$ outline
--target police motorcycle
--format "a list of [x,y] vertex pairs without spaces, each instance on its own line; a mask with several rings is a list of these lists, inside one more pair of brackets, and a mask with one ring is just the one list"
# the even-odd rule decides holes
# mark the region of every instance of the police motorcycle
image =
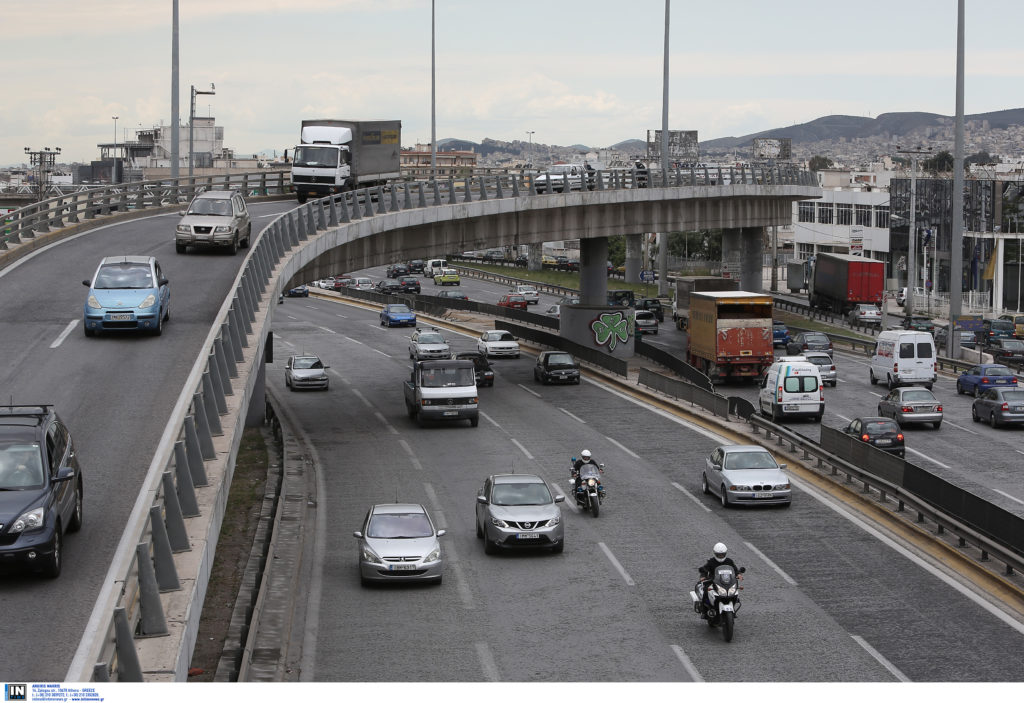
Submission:
[[735,613],[740,609],[739,591],[744,587],[739,585],[740,575],[745,572],[745,567],[740,567],[737,573],[733,566],[726,564],[719,564],[709,578],[698,582],[690,593],[693,603],[694,611],[707,621],[710,627],[721,625],[725,641],[730,643],[733,637]]
[[[589,510],[595,518],[599,515],[600,505],[605,496],[605,489],[601,483],[600,476],[603,471],[604,464],[584,463],[578,472],[575,468],[576,457],[572,457],[570,467],[571,478],[570,483],[574,489],[576,503],[584,512]],[[579,481],[577,486],[577,476]]]

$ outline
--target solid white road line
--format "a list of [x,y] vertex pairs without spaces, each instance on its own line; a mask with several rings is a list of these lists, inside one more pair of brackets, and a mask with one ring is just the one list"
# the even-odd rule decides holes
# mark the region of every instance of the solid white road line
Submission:
[[915,449],[908,447],[907,446],[906,451],[913,453],[941,467],[946,469],[950,469],[951,467],[939,461],[934,459]]
[[691,677],[694,682],[704,682],[703,678],[699,673],[696,668],[680,646],[674,644],[670,647],[674,652],[682,664],[684,668]]
[[567,410],[563,408],[559,408],[559,410],[582,424],[588,424],[584,420],[575,415]]
[[796,581],[793,579],[757,548],[749,542],[743,542],[747,547],[757,555],[783,578],[788,583],[793,586],[797,585]]
[[498,423],[488,415],[480,410],[478,414],[496,427],[500,427],[499,423]]
[[962,430],[971,434],[978,435],[979,433],[966,427],[959,425],[948,420],[945,420],[944,424],[952,426]]
[[998,489],[991,489],[1007,498],[1019,503],[1024,504],[1024,500],[1017,498],[1016,497]]
[[475,646],[485,679],[493,682],[500,681],[500,676],[493,656],[486,642],[477,642]]
[[599,542],[598,545],[615,568],[621,575],[628,586],[633,586],[636,584],[609,549],[604,542]]
[[534,458],[530,452],[517,440],[511,437],[512,444],[513,442],[523,453],[529,460],[533,460]]
[[612,438],[606,436],[605,439],[612,444],[618,448],[622,451],[636,459],[640,459],[640,456],[635,453],[629,449],[619,442]]
[[417,470],[422,471],[423,467],[422,465],[406,440],[400,438],[399,443],[408,455],[413,465]]
[[74,318],[64,329],[61,333],[50,346],[51,349],[59,347],[62,343],[73,330],[80,320]]
[[861,637],[851,634],[851,637],[896,678],[899,682],[910,682],[911,680]]
[[526,386],[522,384],[516,384],[522,389],[538,398],[539,398],[543,397],[538,393],[534,391]]
[[671,486],[672,485],[693,501],[700,507],[707,512],[711,513],[711,509],[707,506],[702,503],[696,496],[691,493],[686,489],[676,482],[672,482]]

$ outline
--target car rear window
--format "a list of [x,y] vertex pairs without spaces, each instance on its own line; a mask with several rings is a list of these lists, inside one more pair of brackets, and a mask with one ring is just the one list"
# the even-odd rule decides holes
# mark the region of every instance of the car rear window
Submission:
[[1011,402],[1020,402],[1024,401],[1024,391],[1018,391],[1004,391],[1002,396],[1003,400]]
[[932,345],[926,342],[918,342],[917,345],[917,354],[918,358],[932,358]]
[[989,376],[1010,376],[1014,375],[1008,368],[1004,367],[991,367],[983,372],[984,375]]
[[991,325],[992,329],[1003,331],[1013,331],[1014,325],[1012,322],[1003,320],[997,320],[993,321]]
[[935,401],[935,396],[930,391],[924,390],[905,391],[902,396],[902,400],[907,401]]
[[914,343],[905,342],[900,344],[899,355],[900,358],[908,359],[906,358],[914,358]]
[[889,421],[872,421],[864,424],[864,431],[870,435],[882,434],[889,432],[898,432],[898,428],[895,422]]
[[790,393],[796,393],[800,392],[807,393],[817,390],[819,386],[818,379],[812,376],[786,376],[784,383],[784,391]]

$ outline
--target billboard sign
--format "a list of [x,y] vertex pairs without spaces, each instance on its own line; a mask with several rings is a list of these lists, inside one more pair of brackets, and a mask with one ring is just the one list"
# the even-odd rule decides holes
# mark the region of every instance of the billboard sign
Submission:
[[791,138],[753,138],[753,158],[758,159],[766,159],[789,160],[791,157],[791,146],[792,142]]
[[[696,130],[689,131],[669,130],[667,134],[668,140],[668,159],[673,164],[691,164],[699,162],[698,134]],[[661,161],[661,138],[662,130],[647,130],[647,147],[648,161]]]

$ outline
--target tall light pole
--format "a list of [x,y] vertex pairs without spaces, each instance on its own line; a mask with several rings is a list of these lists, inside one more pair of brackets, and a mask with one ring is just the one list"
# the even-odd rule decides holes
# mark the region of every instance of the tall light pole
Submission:
[[178,0],[173,0],[172,5],[172,59],[171,82],[171,138],[170,175],[172,179],[177,179],[179,175],[180,157],[180,127],[179,104],[179,73],[178,69],[179,43]]
[[[959,335],[953,334],[962,311],[963,220],[964,156],[964,31],[965,15],[964,0],[958,0],[957,15],[957,44],[955,101],[956,107],[954,141],[954,176],[953,180],[951,238],[949,334],[947,336],[947,356],[953,358],[959,344]],[[1000,307],[1003,301],[993,301],[996,307]],[[1003,272],[998,270],[996,276],[1002,276]]]
[[117,172],[117,153],[116,124],[119,117],[117,116],[112,116],[114,131],[114,141],[112,155],[111,185],[117,182],[116,176]]
[[[669,52],[670,0],[665,0],[664,64],[663,73],[663,100],[661,141],[662,183],[663,188],[668,186],[669,161],[668,146],[668,111],[669,89]],[[667,231],[659,237],[658,262],[658,297],[665,297],[668,293],[667,270]]]
[[209,91],[203,91],[197,90],[192,84],[191,89],[190,122],[189,120],[189,150],[188,173],[189,178],[193,178],[193,163],[194,159],[193,140],[193,126],[195,114],[195,109],[196,95],[215,95],[214,91],[215,87],[211,82]]
[[536,132],[532,130],[526,132],[528,135],[529,139],[528,158],[529,156],[531,167],[532,165],[532,135]]
[[435,50],[435,0],[431,0],[431,178],[437,179],[436,164],[436,73]]

